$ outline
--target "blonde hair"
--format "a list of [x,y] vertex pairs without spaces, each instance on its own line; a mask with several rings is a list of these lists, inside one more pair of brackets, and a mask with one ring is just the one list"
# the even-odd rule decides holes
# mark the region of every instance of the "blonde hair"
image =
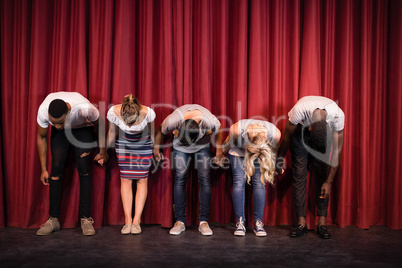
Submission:
[[255,174],[255,170],[254,162],[257,158],[260,165],[261,176],[260,180],[265,186],[266,182],[267,182],[274,186],[275,160],[276,156],[273,151],[271,143],[267,139],[265,133],[259,133],[251,140],[251,144],[248,145],[245,151],[245,157],[244,168],[247,179],[247,183],[250,184],[251,177]]
[[141,105],[138,99],[131,94],[129,94],[124,97],[122,101],[121,110],[121,116],[125,123],[129,125],[133,124],[137,121],[141,109]]

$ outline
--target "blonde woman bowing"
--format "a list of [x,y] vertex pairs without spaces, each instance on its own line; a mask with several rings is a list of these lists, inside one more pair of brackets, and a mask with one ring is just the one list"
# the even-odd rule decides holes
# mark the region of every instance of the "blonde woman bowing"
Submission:
[[265,186],[267,182],[273,185],[275,170],[275,165],[277,146],[281,136],[280,130],[271,123],[265,121],[250,119],[243,119],[231,126],[229,134],[224,143],[224,154],[229,150],[230,159],[233,176],[233,189],[232,198],[237,221],[236,228],[234,235],[239,236],[244,236],[246,232],[245,223],[245,214],[244,210],[245,202],[245,186],[246,182],[253,185],[254,217],[255,222],[254,229],[256,236],[265,236],[267,235],[264,229],[262,220],[265,206],[266,191]]

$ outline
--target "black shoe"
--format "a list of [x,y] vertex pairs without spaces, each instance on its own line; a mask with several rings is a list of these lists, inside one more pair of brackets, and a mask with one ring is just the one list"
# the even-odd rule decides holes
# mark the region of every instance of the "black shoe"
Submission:
[[292,231],[291,229],[290,237],[296,238],[304,235],[308,233],[308,229],[307,226],[304,226],[304,227],[300,224],[298,224]]
[[330,234],[329,234],[326,226],[324,225],[317,227],[317,232],[320,238],[325,239],[329,239],[331,238]]

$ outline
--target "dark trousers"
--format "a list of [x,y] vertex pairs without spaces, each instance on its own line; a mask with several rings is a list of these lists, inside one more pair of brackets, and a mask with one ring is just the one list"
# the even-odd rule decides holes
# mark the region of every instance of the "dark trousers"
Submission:
[[[321,155],[320,159],[318,159],[312,155],[306,148],[307,145],[310,149],[308,150],[318,150],[310,143],[310,133],[307,127],[305,129],[300,123],[292,137],[290,149],[292,157],[293,179],[292,185],[293,187],[293,194],[297,217],[306,217],[306,190],[308,167],[309,163],[313,164],[316,189],[317,216],[327,216],[328,198],[322,199],[318,197],[321,195],[321,187],[328,177],[330,168],[328,164],[329,159],[328,157],[329,153]],[[331,141],[328,141],[326,148],[320,148],[319,151],[327,150],[331,150]]]
[[[90,217],[91,188],[92,182],[92,176],[90,172],[90,156],[91,148],[80,148],[83,147],[87,147],[93,140],[93,132],[92,127],[87,127],[72,129],[71,132],[76,140],[77,141],[67,139],[66,132],[71,130],[58,130],[54,127],[51,128],[51,148],[52,162],[51,177],[59,177],[59,180],[54,180],[50,179],[50,204],[49,215],[52,217],[60,217],[60,204],[62,189],[62,176],[66,160],[70,146],[74,147],[77,166],[80,179],[80,201],[79,205],[80,217]],[[87,146],[83,146],[84,143]]]

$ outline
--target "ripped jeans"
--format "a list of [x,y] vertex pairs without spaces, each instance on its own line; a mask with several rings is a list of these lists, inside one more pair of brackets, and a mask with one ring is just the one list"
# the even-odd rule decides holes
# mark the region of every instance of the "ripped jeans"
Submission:
[[[93,149],[87,148],[80,148],[71,144],[67,138],[64,129],[58,131],[55,127],[51,127],[51,141],[50,143],[51,147],[52,165],[50,177],[50,204],[49,215],[52,217],[60,217],[60,205],[62,189],[62,177],[66,160],[67,158],[70,146],[74,146],[77,168],[80,179],[80,198],[79,209],[80,217],[90,217],[91,190],[92,182],[92,177],[90,169],[90,154]],[[89,143],[93,142],[93,127],[83,127],[81,128],[71,129],[72,133],[77,140],[84,143]],[[51,179],[56,177],[60,178],[57,180]]]

